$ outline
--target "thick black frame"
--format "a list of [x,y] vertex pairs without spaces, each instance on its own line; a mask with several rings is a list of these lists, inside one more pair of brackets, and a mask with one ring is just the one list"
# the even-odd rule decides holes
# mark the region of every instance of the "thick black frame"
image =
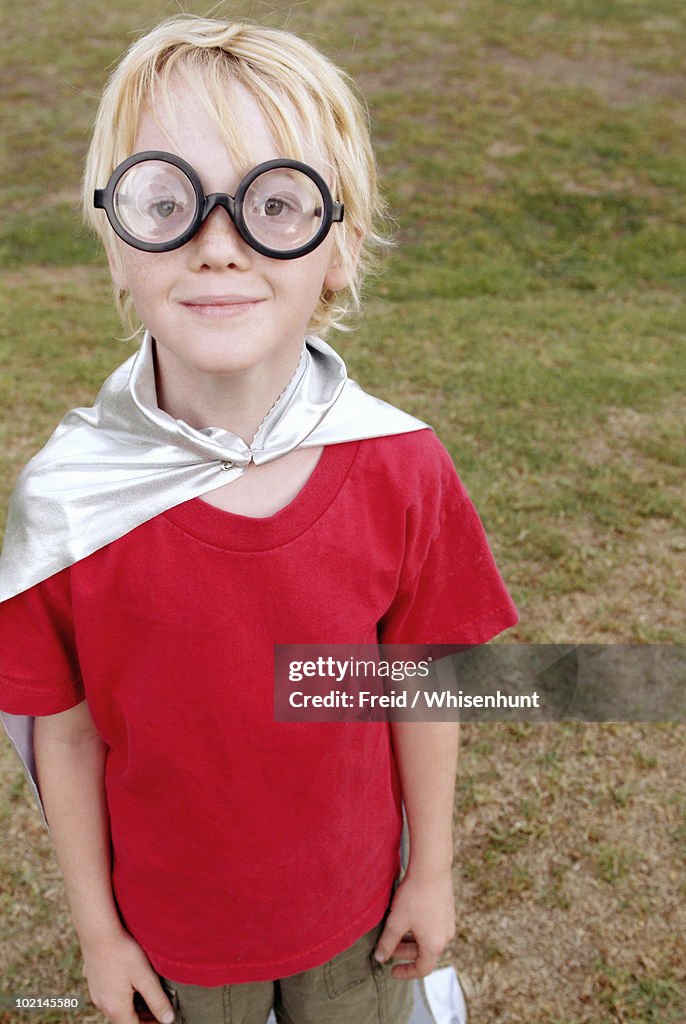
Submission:
[[[189,163],[177,155],[161,151],[144,151],[130,156],[115,168],[105,188],[95,189],[93,199],[94,207],[105,211],[109,222],[116,234],[130,246],[145,252],[169,252],[181,247],[193,237],[213,210],[219,206],[224,208],[244,241],[258,253],[276,259],[295,259],[316,249],[329,233],[332,223],[343,221],[344,205],[333,200],[326,182],[313,168],[299,161],[279,158],[261,163],[254,168],[242,179],[234,196],[224,193],[205,194],[197,172]],[[133,165],[150,160],[166,162],[179,168],[189,179],[196,197],[196,214],[188,228],[179,236],[169,242],[145,242],[130,234],[117,218],[114,208],[114,193],[121,178]],[[264,172],[279,168],[296,169],[310,178],[320,190],[324,206],[324,216],[319,230],[312,240],[298,249],[286,252],[269,248],[255,239],[246,225],[242,211],[243,199],[252,182]]]

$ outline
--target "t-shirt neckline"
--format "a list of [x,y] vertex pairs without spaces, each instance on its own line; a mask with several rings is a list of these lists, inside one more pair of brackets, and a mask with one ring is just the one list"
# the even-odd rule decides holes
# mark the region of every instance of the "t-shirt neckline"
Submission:
[[182,503],[162,513],[165,518],[187,534],[207,543],[227,550],[260,551],[272,549],[293,540],[312,526],[331,504],[343,484],[354,461],[360,441],[327,445],[313,471],[301,489],[289,504],[268,517],[255,518],[224,510],[197,497]]

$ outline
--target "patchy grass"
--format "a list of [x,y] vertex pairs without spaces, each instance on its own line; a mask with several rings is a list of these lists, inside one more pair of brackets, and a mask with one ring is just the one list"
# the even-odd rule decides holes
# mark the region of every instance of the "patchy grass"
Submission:
[[[683,426],[686,145],[684,127],[686,8],[675,0],[555,0],[544,7],[532,0],[427,0],[273,3],[218,4],[214,10],[289,27],[313,40],[357,78],[369,102],[382,177],[397,224],[397,247],[384,276],[370,283],[366,316],[355,334],[338,340],[353,373],[367,388],[429,420],[449,447],[488,527],[501,567],[520,608],[521,623],[511,638],[541,642],[683,642],[686,599]],[[569,724],[551,727],[467,726],[456,808],[456,883],[459,929],[453,952],[469,997],[472,1020],[516,1024],[677,1024],[685,1019],[684,728]],[[0,334],[0,503],[4,509],[13,478],[68,406],[90,402],[105,375],[129,353],[112,311],[104,262],[77,222],[78,188],[89,132],[107,70],[137,32],[179,9],[175,3],[38,0],[13,10],[0,42],[5,184],[0,239],[7,313]],[[0,753],[0,883],[2,988],[67,994],[82,989],[79,961],[54,860],[5,744]],[[90,1010],[73,1019],[85,1024],[102,1020]],[[185,9],[205,14],[207,4],[186,0]],[[70,1018],[33,1014],[34,1024]]]
[[683,876],[683,825],[686,806],[679,782],[683,768],[684,727],[563,724],[554,726],[465,725],[456,808],[456,892],[459,928],[453,951],[476,1020],[570,1024],[679,1022],[686,1012]]

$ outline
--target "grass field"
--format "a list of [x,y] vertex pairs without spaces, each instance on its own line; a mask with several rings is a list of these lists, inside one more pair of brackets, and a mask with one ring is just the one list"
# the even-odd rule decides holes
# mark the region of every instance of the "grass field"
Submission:
[[[291,28],[314,41],[357,79],[369,102],[381,173],[397,225],[397,246],[382,276],[369,283],[366,313],[355,333],[333,340],[363,386],[431,422],[450,449],[485,523],[522,620],[508,639],[540,642],[683,643],[686,638],[685,385],[686,204],[686,10],[678,0],[554,0],[544,5],[525,0],[428,0],[424,2],[219,4],[215,11]],[[569,723],[557,726],[467,726],[456,808],[456,886],[459,926],[452,953],[467,987],[473,1024],[682,1024],[686,1020],[684,727]],[[83,0],[79,5],[39,0],[14,9],[0,41],[5,184],[0,239],[5,307],[0,344],[0,505],[4,508],[16,473],[69,406],[90,403],[102,378],[129,353],[111,307],[104,259],[79,225],[77,205],[82,163],[105,72],[135,35],[180,7],[151,0]],[[0,756],[2,847],[0,854],[0,984],[2,991],[65,993],[81,987],[80,966],[54,861],[5,743]],[[35,1024],[51,1024],[66,1017],[32,1014]],[[207,14],[207,6],[188,1],[184,10]],[[102,1019],[92,1011],[73,1018],[85,1023]]]

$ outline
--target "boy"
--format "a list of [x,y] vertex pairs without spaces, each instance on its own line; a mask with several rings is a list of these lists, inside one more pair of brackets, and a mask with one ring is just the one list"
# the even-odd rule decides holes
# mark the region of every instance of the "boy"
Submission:
[[[104,242],[120,309],[146,328],[140,351],[107,381],[93,409],[73,411],[21,477],[10,511],[0,579],[0,697],[15,738],[31,715],[39,788],[62,867],[92,998],[114,1024],[135,1024],[138,996],[162,1022],[261,1024],[273,1008],[279,1021],[297,1024],[404,1022],[410,1014],[410,980],[429,974],[453,933],[451,816],[458,732],[453,724],[274,723],[273,643],[482,643],[516,619],[478,520],[444,450],[424,424],[359,391],[332,348],[307,333],[340,323],[348,303],[356,304],[380,205],[364,115],[340,72],[308,44],[285,32],[183,16],[163,23],[133,46],[109,81],[98,115],[85,176],[86,217]],[[396,888],[402,799],[408,816],[411,858]]]

